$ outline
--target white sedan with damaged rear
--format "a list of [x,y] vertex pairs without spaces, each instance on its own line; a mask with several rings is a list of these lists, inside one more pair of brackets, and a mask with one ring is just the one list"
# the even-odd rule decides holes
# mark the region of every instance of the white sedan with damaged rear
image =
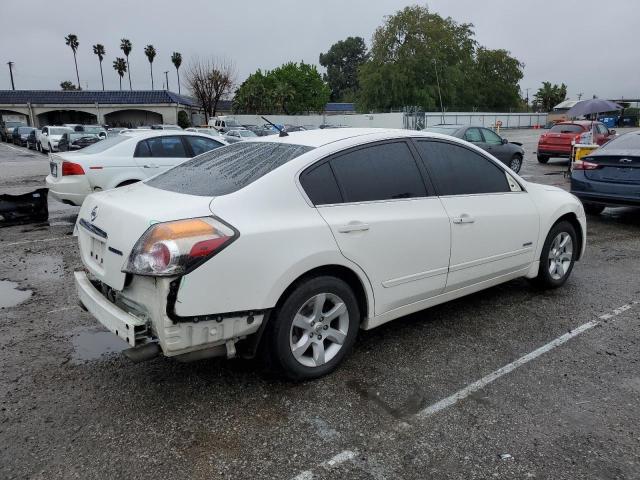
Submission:
[[579,200],[561,189],[527,182],[488,153],[463,140],[432,133],[376,129],[334,129],[292,133],[233,144],[206,153],[141,183],[88,196],[79,214],[77,232],[85,270],[74,273],[81,303],[105,326],[129,344],[128,357],[140,361],[160,354],[186,361],[222,355],[252,357],[261,351],[264,361],[294,380],[316,378],[335,369],[349,352],[360,329],[369,329],[403,316],[523,276],[545,288],[557,288],[565,283],[584,251],[586,239],[585,213]]

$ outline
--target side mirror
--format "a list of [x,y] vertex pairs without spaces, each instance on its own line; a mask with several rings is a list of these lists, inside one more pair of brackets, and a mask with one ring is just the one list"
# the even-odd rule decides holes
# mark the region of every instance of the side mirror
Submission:
[[612,135],[616,135],[616,130],[612,129],[613,130],[609,130],[609,134]]
[[507,144],[509,143],[507,139],[506,138],[502,138],[502,144]]

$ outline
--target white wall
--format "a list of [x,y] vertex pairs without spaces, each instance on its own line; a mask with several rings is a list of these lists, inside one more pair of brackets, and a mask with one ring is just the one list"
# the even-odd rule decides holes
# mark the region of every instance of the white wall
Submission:
[[[545,124],[547,120],[547,113],[493,113],[473,112],[445,113],[444,118],[440,113],[428,112],[429,113],[407,114],[406,124],[403,113],[390,113],[343,115],[264,115],[272,122],[278,124],[305,125],[318,125],[323,124],[340,125],[352,127],[393,128],[416,128],[415,120],[419,120],[417,124],[426,127],[436,125],[441,123],[481,125],[491,127],[498,121],[502,122],[501,128],[526,128]],[[259,115],[229,115],[242,124],[265,124],[264,120]]]

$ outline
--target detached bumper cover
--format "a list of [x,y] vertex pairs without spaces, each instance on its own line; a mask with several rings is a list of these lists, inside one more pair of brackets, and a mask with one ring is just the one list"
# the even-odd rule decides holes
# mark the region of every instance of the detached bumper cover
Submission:
[[105,327],[133,347],[137,346],[145,342],[141,339],[146,337],[146,321],[138,318],[124,311],[106,299],[94,286],[89,280],[85,272],[74,272],[74,274],[78,297],[86,309]]

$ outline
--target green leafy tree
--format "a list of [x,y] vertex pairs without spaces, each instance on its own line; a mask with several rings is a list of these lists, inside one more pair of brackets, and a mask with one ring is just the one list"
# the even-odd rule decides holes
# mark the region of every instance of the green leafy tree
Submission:
[[[443,106],[450,109],[456,108],[469,109],[474,107],[503,109],[520,106],[517,82],[521,77],[522,65],[505,51],[484,49],[476,43],[472,24],[458,23],[449,17],[445,18],[418,5],[407,7],[386,18],[385,22],[374,33],[368,61],[363,64],[359,71],[360,92],[357,99],[359,109],[364,111],[398,109],[407,106],[418,106],[426,110],[440,110],[439,92],[441,93]],[[502,74],[506,76],[499,81],[501,90],[490,85]]]
[[104,92],[104,81],[102,65],[103,60],[106,53],[104,45],[100,44],[95,44],[97,45],[93,45],[93,53],[98,56],[102,83],[102,88]]
[[535,94],[534,97],[534,108],[543,111],[548,112],[552,110],[554,106],[565,100],[567,95],[567,87],[563,82],[561,85],[553,84],[550,82],[545,81]]
[[73,91],[80,90],[70,81],[67,80],[60,83],[60,85],[61,89],[65,91]]
[[78,38],[75,34],[70,34],[64,38],[67,46],[71,48],[73,53],[76,72],[77,78],[77,84],[79,90],[80,88],[80,83],[77,62],[77,50],[79,45]]
[[522,70],[524,66],[520,61],[511,56],[509,52],[503,49],[493,50],[481,47],[476,50],[475,67],[475,76],[476,82],[473,86],[476,92],[477,104],[486,109],[496,111],[523,107],[518,84],[523,77]]
[[153,62],[156,55],[156,51],[153,45],[147,45],[144,50],[144,52],[147,57],[150,64],[152,90],[154,90],[153,68]]
[[130,40],[124,38],[122,39],[121,40],[120,49],[122,50],[125,55],[126,59],[126,66],[127,66],[126,70],[128,74],[128,77],[130,86],[130,90],[132,90],[132,86],[130,73],[129,56],[132,50],[132,44]]
[[[176,70],[178,85],[178,92],[180,95],[181,91],[179,69],[182,63],[182,57],[181,53],[177,52],[173,52],[171,56],[171,60]],[[167,84],[167,88],[168,90],[168,86]]]
[[303,62],[299,63],[289,62],[273,70],[263,73],[259,70],[247,78],[237,90],[234,100],[234,108],[237,112],[298,114],[306,112],[322,112],[330,96],[330,90],[320,75],[315,66]]
[[122,79],[124,75],[127,71],[127,64],[124,58],[118,57],[117,57],[115,61],[113,63],[113,68],[115,69],[119,76],[119,80],[120,90],[122,90]]
[[367,50],[364,39],[360,37],[349,37],[332,45],[327,53],[320,53],[319,58],[320,64],[327,69],[327,73],[322,76],[331,90],[331,101],[352,101],[358,90],[358,70],[362,64],[364,64],[368,58]]

